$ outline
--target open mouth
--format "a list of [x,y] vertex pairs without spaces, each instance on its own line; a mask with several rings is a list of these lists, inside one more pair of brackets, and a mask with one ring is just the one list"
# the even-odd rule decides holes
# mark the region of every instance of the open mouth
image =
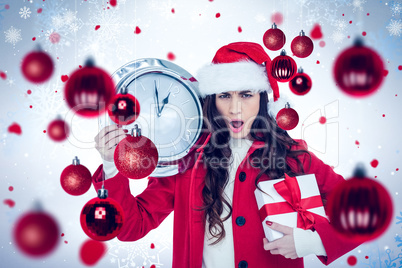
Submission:
[[229,125],[231,129],[234,133],[238,133],[239,132],[243,129],[244,123],[242,120],[233,120],[229,122]]

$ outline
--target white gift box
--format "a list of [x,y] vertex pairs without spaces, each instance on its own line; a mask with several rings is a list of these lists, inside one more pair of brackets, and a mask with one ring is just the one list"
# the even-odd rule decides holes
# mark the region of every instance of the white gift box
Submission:
[[[327,219],[316,180],[316,179],[314,174],[296,176],[300,191],[302,203],[307,200],[305,199],[313,198],[322,204],[318,207],[311,208],[306,208],[307,211],[317,214]],[[297,227],[298,212],[293,210],[293,212],[288,212],[286,208],[284,213],[279,213],[274,215],[270,215],[269,208],[265,210],[267,215],[265,219],[261,219],[266,238],[271,242],[283,236],[283,233],[270,229],[265,222],[268,221],[274,222],[294,228]],[[260,209],[267,204],[271,204],[284,202],[284,204],[288,202],[278,193],[274,187],[275,184],[284,180],[285,179],[280,179],[276,180],[272,180],[259,182],[257,186],[265,192],[261,192],[258,188],[255,191],[256,199],[259,211]],[[275,204],[280,205],[282,204]]]

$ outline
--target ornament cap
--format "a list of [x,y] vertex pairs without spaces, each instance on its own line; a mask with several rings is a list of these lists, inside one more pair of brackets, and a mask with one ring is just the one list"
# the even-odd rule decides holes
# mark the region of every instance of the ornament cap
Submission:
[[299,73],[303,73],[304,71],[302,67],[300,66],[299,65],[298,72]]
[[366,171],[365,167],[363,163],[358,163],[355,168],[353,173],[353,177],[362,179],[366,177]]
[[280,55],[281,56],[286,56],[286,52],[285,49],[282,49]]
[[364,42],[363,42],[362,38],[358,37],[356,37],[354,41],[354,46],[358,47],[362,47],[364,46]]
[[132,130],[131,136],[132,135],[134,137],[140,137],[141,135],[141,129],[137,126],[139,125],[135,124],[133,129]]
[[290,105],[288,101],[285,105],[285,108],[288,109],[290,108]]
[[99,189],[98,192],[98,198],[102,199],[106,199],[108,196],[108,190],[104,188],[104,185],[102,185],[102,189]]
[[86,66],[84,67],[93,67],[95,66],[95,62],[94,58],[90,56],[90,57],[87,58],[84,65]]
[[72,162],[73,165],[80,165],[80,161],[76,155]]
[[127,86],[123,86],[121,90],[121,94],[127,94],[128,93],[128,89]]
[[299,36],[305,36],[305,33],[302,29],[299,34]]
[[277,24],[276,26],[275,22],[273,22],[272,27],[272,29],[277,29]]

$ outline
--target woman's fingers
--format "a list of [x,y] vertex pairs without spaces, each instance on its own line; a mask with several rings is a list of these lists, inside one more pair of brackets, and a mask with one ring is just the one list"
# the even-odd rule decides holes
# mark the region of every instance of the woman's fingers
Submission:
[[111,131],[115,130],[119,128],[118,125],[110,125],[112,126],[107,126],[102,129],[96,136],[94,139],[97,144],[99,144],[99,140],[105,136],[105,135]]
[[117,137],[121,135],[125,135],[126,131],[120,128],[116,129],[114,129],[108,132],[103,137],[99,138],[99,140],[97,143],[98,147],[105,147],[109,142],[113,140]]
[[122,140],[128,136],[124,133],[118,136],[113,138],[107,142],[106,142],[105,146],[109,149],[110,149],[117,146],[117,144],[119,144],[121,140]]

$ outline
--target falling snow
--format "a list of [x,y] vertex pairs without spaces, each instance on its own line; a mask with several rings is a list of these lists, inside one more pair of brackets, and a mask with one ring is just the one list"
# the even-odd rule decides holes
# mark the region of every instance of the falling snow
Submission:
[[32,12],[31,13],[30,8],[28,8],[25,6],[22,8],[20,8],[20,12],[18,13],[22,16],[20,17],[26,19],[30,17],[30,15]]
[[400,20],[394,20],[392,18],[390,24],[386,27],[389,32],[390,35],[393,36],[400,36],[402,32],[402,21]]
[[302,27],[311,26],[316,23],[323,25],[326,23],[333,24],[339,17],[339,9],[347,4],[348,0],[329,1],[315,0],[301,0],[299,1],[302,11],[299,15],[297,19],[297,23],[301,24]]
[[22,40],[21,35],[21,29],[17,29],[12,26],[6,31],[4,31],[5,35],[5,42],[13,44],[15,47],[15,44]]
[[391,3],[390,7],[392,14],[392,16],[400,16],[402,9],[402,3],[398,2],[394,2],[392,3]]
[[346,20],[340,19],[335,20],[332,24],[338,31],[342,31],[346,29],[347,25],[348,24]]
[[354,0],[350,3],[348,3],[348,6],[352,6],[353,8],[353,12],[359,11],[363,11],[363,4],[367,2],[366,0]]
[[337,30],[332,33],[331,38],[335,44],[338,44],[343,42],[343,41],[346,37],[345,33],[343,31]]

